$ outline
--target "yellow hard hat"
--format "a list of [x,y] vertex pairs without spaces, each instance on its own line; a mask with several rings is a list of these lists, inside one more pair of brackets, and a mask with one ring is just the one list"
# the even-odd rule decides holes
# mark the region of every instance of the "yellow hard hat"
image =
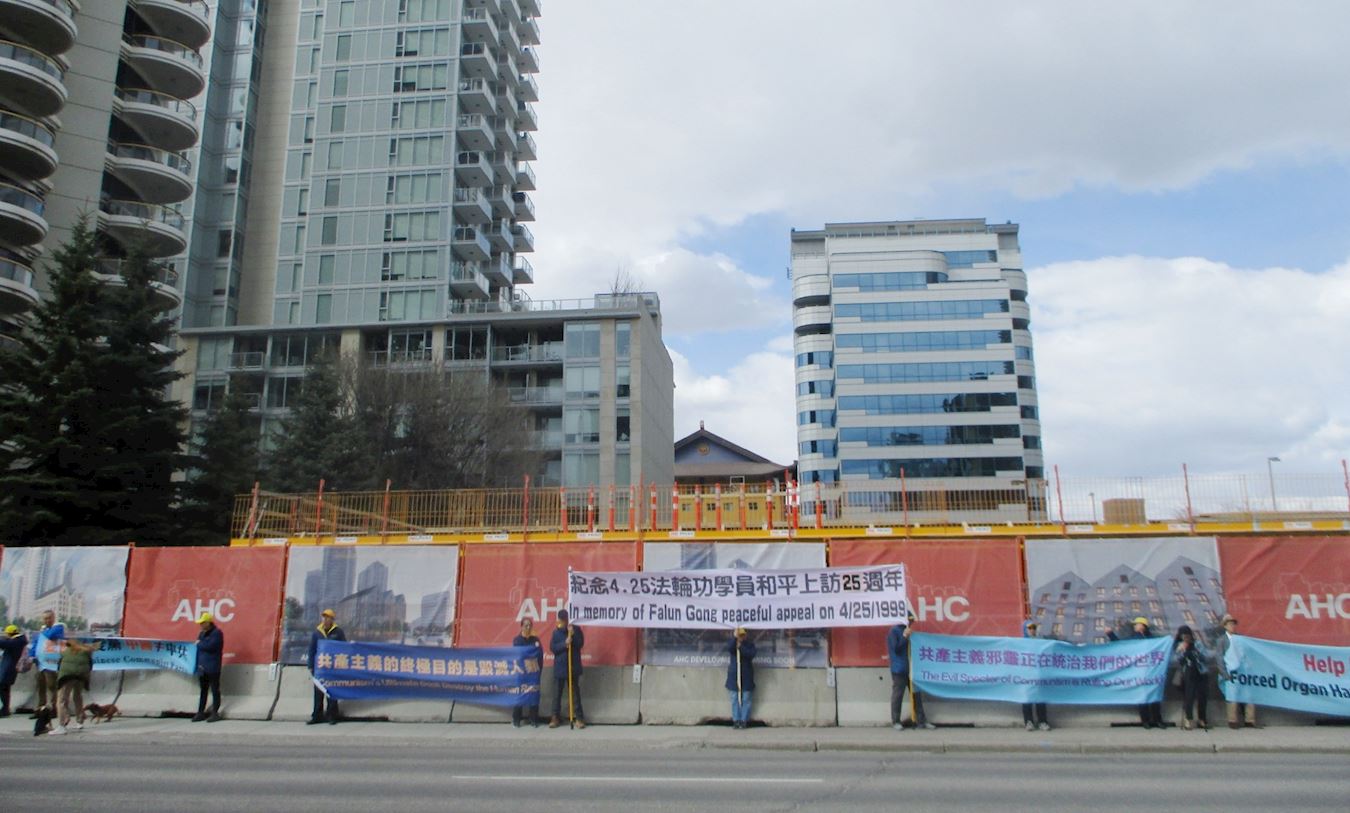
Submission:
[[195,623],[202,624],[214,621],[213,620],[213,615],[209,612],[202,612]]
[[1133,624],[1142,624],[1149,627],[1150,623],[1149,620],[1145,617],[1140,616],[1133,619]]

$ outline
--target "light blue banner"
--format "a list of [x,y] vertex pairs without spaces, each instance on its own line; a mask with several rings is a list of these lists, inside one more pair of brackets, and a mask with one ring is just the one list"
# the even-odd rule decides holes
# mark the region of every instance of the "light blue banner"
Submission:
[[[188,642],[130,638],[91,638],[70,637],[84,644],[98,643],[101,647],[93,653],[92,665],[94,671],[166,670],[194,674],[196,661],[196,642]],[[39,635],[36,640],[37,661],[41,670],[54,672],[59,668],[61,642],[49,640],[45,635]]]
[[1342,717],[1350,716],[1350,647],[1334,647],[1278,642],[1232,634],[1224,665],[1232,679],[1220,679],[1220,688],[1227,700]]
[[915,632],[910,636],[912,681],[917,691],[945,698],[1017,702],[1095,705],[1139,704],[1161,700],[1167,669],[1171,639],[1163,637],[1095,645],[1079,645],[1043,639],[943,635]]
[[465,649],[324,640],[319,641],[315,659],[314,680],[324,693],[337,700],[396,699],[448,700],[499,706],[539,705],[541,664],[538,647],[530,646]]

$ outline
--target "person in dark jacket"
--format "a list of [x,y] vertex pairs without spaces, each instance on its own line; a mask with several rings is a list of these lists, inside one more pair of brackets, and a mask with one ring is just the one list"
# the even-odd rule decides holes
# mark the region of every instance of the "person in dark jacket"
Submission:
[[743,628],[737,628],[728,646],[730,657],[725,685],[731,702],[733,728],[744,729],[748,728],[752,698],[755,687],[754,669],[753,660],[756,654],[756,645],[747,639],[747,631]]
[[[191,721],[196,722],[202,721],[215,722],[220,720],[221,693],[220,685],[223,657],[223,632],[214,624],[212,614],[204,611],[197,620],[200,630],[197,640],[197,650],[195,670],[200,686],[199,708]],[[209,715],[206,710],[208,691],[212,694],[212,706]]]
[[[1223,631],[1218,635],[1215,648],[1215,661],[1221,683],[1232,679],[1226,663],[1226,655],[1232,643],[1230,636],[1237,632],[1238,620],[1233,615],[1225,613],[1221,620]],[[1256,728],[1256,705],[1249,703],[1226,702],[1228,727],[1232,729],[1239,729],[1243,727],[1243,709],[1245,706],[1245,726]]]
[[11,688],[17,679],[19,661],[28,645],[28,639],[16,625],[10,624],[5,629],[3,635],[0,635],[0,717],[7,717],[11,715]]
[[1208,728],[1207,711],[1211,656],[1207,649],[1188,625],[1181,625],[1174,636],[1174,646],[1171,663],[1178,673],[1183,694],[1183,720],[1181,726],[1183,730],[1190,730],[1194,723],[1201,731]]
[[[1139,704],[1138,709],[1142,727],[1147,729],[1164,727],[1162,717],[1160,701]],[[1134,640],[1152,638],[1149,621],[1146,617],[1140,616],[1133,620],[1133,632],[1128,639]],[[1110,641],[1116,641],[1120,640],[1113,629],[1106,629],[1105,636]]]
[[567,610],[559,610],[556,625],[551,637],[550,649],[554,657],[554,676],[555,690],[550,728],[561,726],[562,702],[570,687],[569,706],[569,720],[574,720],[576,728],[585,728],[584,713],[581,700],[582,650],[584,646],[584,634],[581,628],[571,624]]
[[[1038,729],[1042,731],[1050,731],[1051,727],[1048,722],[1046,703],[1022,703],[1022,710],[1024,721],[1024,726],[1027,731],[1033,731]],[[1034,638],[1038,637],[1039,624],[1034,620],[1029,619],[1023,623],[1023,638]]]
[[[514,637],[512,645],[518,647],[532,647],[535,653],[529,656],[535,658],[542,666],[543,658],[542,646],[538,637],[533,633],[532,622],[528,617],[522,621],[519,634]],[[513,706],[512,713],[513,726],[520,727],[524,716],[528,715],[531,727],[539,727],[539,706],[535,705],[519,705]]]
[[[321,621],[312,634],[308,653],[307,662],[310,673],[314,674],[319,640],[347,641],[345,633],[336,623],[334,609],[324,609],[321,614]],[[337,700],[328,696],[316,685],[313,690],[313,705],[312,714],[306,725],[320,724],[326,721],[331,725],[338,724],[340,717],[340,708]]]
[[[908,616],[908,624],[903,623],[897,624],[890,629],[887,638],[887,649],[892,679],[891,704],[891,717],[893,728],[898,731],[903,729],[903,709],[905,693],[910,690],[909,638],[911,627],[915,619],[911,612]],[[922,699],[918,692],[914,691],[912,695],[914,723],[917,728],[932,729],[936,727],[926,720]]]

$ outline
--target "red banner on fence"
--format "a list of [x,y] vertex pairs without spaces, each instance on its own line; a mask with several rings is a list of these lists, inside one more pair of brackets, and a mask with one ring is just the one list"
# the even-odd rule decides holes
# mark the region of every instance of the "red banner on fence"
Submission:
[[[488,544],[466,546],[463,559],[464,578],[461,595],[459,633],[455,645],[464,647],[509,645],[524,618],[531,618],[546,651],[559,608],[567,601],[567,568],[584,571],[637,571],[637,542],[622,543]],[[628,665],[637,663],[636,630],[597,627],[585,629],[586,642],[582,662],[588,665]]]
[[1340,646],[1350,646],[1350,537],[1219,537],[1218,548],[1227,610],[1239,619],[1239,633],[1251,636],[1295,643]]
[[[1024,610],[1021,556],[1017,539],[947,540],[856,539],[830,541],[828,557],[830,567],[905,563],[911,603],[918,620],[916,630],[943,634],[1013,636],[1020,635]],[[886,666],[885,627],[831,630],[831,663],[836,666]]]
[[285,548],[132,548],[128,577],[123,631],[124,636],[177,640],[195,640],[200,629],[195,622],[202,612],[211,612],[225,637],[225,664],[261,664],[273,662],[277,639],[285,558]]

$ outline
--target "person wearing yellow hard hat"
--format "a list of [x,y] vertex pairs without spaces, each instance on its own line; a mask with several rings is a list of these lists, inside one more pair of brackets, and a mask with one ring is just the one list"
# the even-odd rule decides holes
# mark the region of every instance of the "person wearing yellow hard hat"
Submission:
[[[191,721],[217,722],[222,719],[220,714],[221,698],[220,683],[223,658],[223,633],[214,623],[214,618],[210,612],[202,612],[197,620],[200,629],[197,640],[197,650],[195,672],[199,681],[200,691],[198,711]],[[206,710],[208,691],[211,695],[212,705],[209,715]]]
[[[1142,703],[1138,707],[1142,727],[1146,729],[1163,728],[1161,701]],[[1146,617],[1139,616],[1132,620],[1133,632],[1127,640],[1152,639],[1150,620]],[[1107,629],[1104,636],[1111,641],[1121,640],[1112,629]]]
[[731,703],[733,728],[744,729],[749,727],[750,712],[755,684],[753,659],[756,655],[756,644],[748,639],[747,630],[743,627],[737,627],[728,646],[730,657],[725,684]]
[[4,628],[4,634],[0,636],[0,717],[7,717],[11,715],[11,689],[17,679],[18,664],[28,644],[28,640],[17,625],[10,624]]
[[[321,622],[312,634],[307,659],[309,671],[313,676],[319,640],[347,641],[345,633],[337,624],[335,611],[331,609],[324,609],[321,614]],[[328,696],[316,684],[314,689],[312,714],[306,724],[311,725],[327,722],[331,725],[337,724],[340,718],[340,710],[338,701]]]

